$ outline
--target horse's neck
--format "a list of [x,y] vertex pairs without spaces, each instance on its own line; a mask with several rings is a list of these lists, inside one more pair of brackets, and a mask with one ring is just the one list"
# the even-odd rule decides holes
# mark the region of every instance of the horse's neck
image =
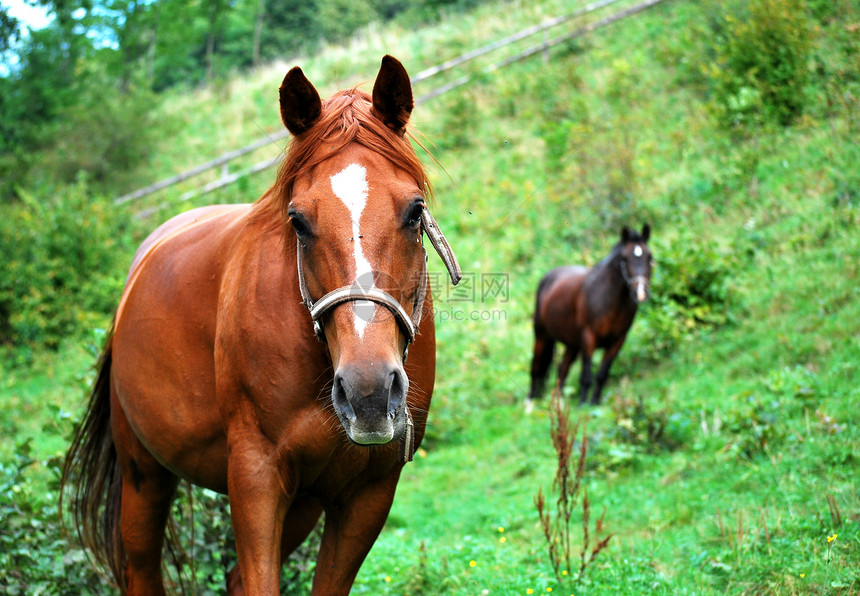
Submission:
[[593,267],[593,275],[595,280],[600,287],[601,292],[615,300],[626,307],[632,308],[634,312],[637,305],[630,295],[628,287],[621,270],[621,255],[617,245],[608,256]]

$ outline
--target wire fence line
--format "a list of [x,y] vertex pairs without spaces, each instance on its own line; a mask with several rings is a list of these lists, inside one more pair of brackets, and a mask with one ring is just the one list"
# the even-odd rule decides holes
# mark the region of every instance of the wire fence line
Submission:
[[[221,168],[221,174],[219,178],[181,195],[178,200],[182,202],[227,186],[243,178],[277,165],[282,159],[282,154],[262,161],[242,170],[231,173],[228,167],[231,162],[289,136],[285,129],[260,139],[250,144],[225,153],[216,158],[190,169],[114,199],[114,205],[120,205],[138,200],[216,168]],[[483,68],[478,75],[465,75],[439,86],[416,98],[416,106],[425,103],[443,94],[472,82],[479,76],[501,69],[558,45],[584,35],[655,6],[666,0],[646,0],[578,28],[571,32],[551,38]],[[494,51],[551,29],[572,20],[616,3],[621,0],[598,0],[568,14],[550,19],[420,72],[411,78],[412,85],[429,80],[438,75]],[[157,211],[159,207],[152,207],[140,211],[137,217],[145,217]]]

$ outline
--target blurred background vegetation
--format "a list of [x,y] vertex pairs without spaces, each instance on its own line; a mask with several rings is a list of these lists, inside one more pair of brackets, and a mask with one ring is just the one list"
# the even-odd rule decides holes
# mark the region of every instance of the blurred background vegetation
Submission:
[[[547,269],[565,263],[594,264],[608,252],[622,226],[651,222],[656,267],[651,300],[640,312],[611,377],[604,407],[579,413],[588,421],[589,455],[585,481],[596,512],[607,505],[606,524],[615,537],[590,574],[576,586],[600,593],[856,593],[860,584],[860,499],[857,488],[860,334],[860,169],[860,6],[852,0],[670,0],[649,11],[494,73],[480,60],[443,80],[468,74],[473,82],[416,108],[414,119],[444,171],[427,159],[439,200],[435,213],[467,271],[504,273],[509,281],[506,294],[473,306],[505,318],[438,322],[439,379],[423,454],[406,469],[389,523],[360,574],[354,593],[525,593],[560,586],[547,560],[531,498],[554,476],[546,410],[522,416],[532,338],[529,324],[536,283]],[[4,3],[0,9],[0,324],[0,591],[12,594],[105,592],[105,588],[57,526],[56,473],[135,247],[160,220],[201,203],[253,201],[270,184],[272,170],[208,195],[182,201],[183,186],[136,205],[116,206],[114,198],[280,130],[276,89],[288,67],[299,63],[322,93],[372,80],[384,52],[400,57],[411,74],[585,4],[576,0],[226,2],[161,0],[141,2],[49,2],[50,26],[22,35]],[[183,563],[202,593],[220,593],[231,540],[224,498],[191,490],[176,502],[190,556]],[[309,551],[300,553],[283,578],[286,593],[307,590],[314,563]],[[436,299],[439,310],[464,309],[445,289]],[[157,210],[148,220],[137,218],[143,206]],[[262,150],[272,158],[282,149],[274,142]]]

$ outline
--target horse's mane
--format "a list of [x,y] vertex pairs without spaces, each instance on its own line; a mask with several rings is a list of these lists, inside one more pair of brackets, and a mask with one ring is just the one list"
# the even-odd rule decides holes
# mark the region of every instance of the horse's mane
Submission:
[[[285,221],[294,185],[300,174],[313,167],[348,144],[354,142],[384,156],[397,167],[404,170],[415,179],[419,187],[430,193],[430,186],[423,167],[408,139],[412,139],[423,148],[410,132],[401,137],[391,130],[378,118],[372,114],[372,101],[370,95],[363,91],[355,88],[338,92],[322,103],[321,115],[311,128],[291,140],[273,186],[257,201],[256,210],[261,217],[273,215],[276,211]],[[323,152],[316,151],[324,144],[331,150]]]

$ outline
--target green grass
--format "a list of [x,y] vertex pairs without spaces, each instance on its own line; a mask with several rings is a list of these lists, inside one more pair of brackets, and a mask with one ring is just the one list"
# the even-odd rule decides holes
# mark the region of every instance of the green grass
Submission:
[[[434,170],[437,201],[434,211],[467,273],[507,275],[508,299],[446,300],[444,286],[435,306],[444,312],[496,312],[494,320],[437,321],[438,374],[427,438],[415,462],[406,467],[389,521],[358,576],[355,594],[546,594],[582,594],[856,593],[860,587],[860,497],[858,491],[860,387],[860,213],[856,117],[845,111],[828,111],[815,93],[805,116],[791,128],[750,130],[735,136],[717,126],[693,65],[680,65],[701,12],[696,3],[675,1],[552,53],[550,61],[529,60],[417,109],[416,119],[446,171]],[[539,488],[550,492],[555,471],[546,401],[527,417],[523,411],[531,352],[530,318],[536,284],[546,270],[561,263],[596,263],[611,247],[622,223],[637,224],[650,220],[656,260],[655,292],[673,285],[672,275],[694,275],[690,264],[727,272],[716,326],[682,318],[682,333],[668,339],[659,295],[642,310],[613,370],[602,407],[573,411],[585,420],[590,444],[585,479],[594,512],[606,508],[606,525],[614,537],[579,582],[558,583],[552,571],[533,500]],[[20,443],[31,436],[36,462],[27,472],[36,480],[45,476],[69,426],[62,412],[80,413],[90,353],[73,344],[54,354],[39,355],[31,368],[6,370],[0,390],[0,456],[8,463]],[[368,31],[358,59],[341,47],[309,60],[313,80],[355,82],[344,73],[363,72],[370,79],[382,52],[404,57],[411,72],[522,25],[559,12],[556,3],[512,3],[421,31]],[[249,104],[276,118],[259,88],[273,88],[280,80],[266,69],[251,79],[234,82],[229,100],[213,103],[210,90],[184,96],[162,109],[188,114],[188,131],[173,145],[193,162],[204,158],[202,147],[218,147],[210,122],[226,122]],[[266,175],[210,199],[248,201],[271,177]],[[259,130],[239,124],[223,149],[256,137]],[[573,396],[578,367],[573,368],[566,394]],[[442,265],[431,258],[430,268],[444,278]],[[832,30],[823,29],[820,47],[825,49]],[[175,162],[174,154],[164,151],[164,168]],[[578,518],[573,521],[575,545],[580,538]],[[622,165],[629,176],[612,182]]]

